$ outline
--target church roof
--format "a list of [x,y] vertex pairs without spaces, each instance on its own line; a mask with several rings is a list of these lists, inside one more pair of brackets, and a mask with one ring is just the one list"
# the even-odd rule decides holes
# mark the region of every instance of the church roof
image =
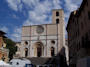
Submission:
[[4,36],[6,33],[0,30],[0,36],[4,37],[2,38],[6,38],[8,37]]
[[0,34],[6,34],[6,33],[0,30]]

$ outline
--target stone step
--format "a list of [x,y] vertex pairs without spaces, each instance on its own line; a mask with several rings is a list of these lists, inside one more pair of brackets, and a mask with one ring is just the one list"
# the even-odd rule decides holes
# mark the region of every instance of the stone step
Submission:
[[35,57],[31,58],[26,58],[30,60],[32,64],[37,65],[42,65],[46,63],[50,58],[42,57]]

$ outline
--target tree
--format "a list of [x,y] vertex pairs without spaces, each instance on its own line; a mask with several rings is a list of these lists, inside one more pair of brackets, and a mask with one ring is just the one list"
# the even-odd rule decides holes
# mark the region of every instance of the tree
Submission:
[[4,38],[4,42],[6,43],[6,48],[9,49],[9,55],[10,61],[13,57],[13,56],[17,50],[17,47],[15,45],[16,43],[10,39],[6,38]]

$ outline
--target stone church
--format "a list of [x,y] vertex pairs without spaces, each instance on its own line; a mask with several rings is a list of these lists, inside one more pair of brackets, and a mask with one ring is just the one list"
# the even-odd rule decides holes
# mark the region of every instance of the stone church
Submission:
[[52,11],[52,23],[50,24],[33,25],[29,26],[23,26],[22,29],[22,38],[20,52],[21,53],[20,56],[23,57],[51,57],[57,55],[61,50],[63,46],[64,44],[65,46],[65,31],[64,16],[64,11],[61,9],[55,9],[53,10]]

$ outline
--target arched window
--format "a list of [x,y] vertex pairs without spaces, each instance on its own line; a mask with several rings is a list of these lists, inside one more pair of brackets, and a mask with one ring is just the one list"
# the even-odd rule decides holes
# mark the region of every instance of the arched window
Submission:
[[59,19],[56,19],[56,24],[59,24]]
[[29,56],[28,55],[28,48],[25,48],[25,57]]
[[25,45],[28,45],[28,43],[29,42],[25,41]]
[[55,51],[54,47],[51,47],[51,56],[54,56],[55,55]]
[[50,43],[55,44],[55,41],[53,40],[50,41],[52,42]]
[[59,16],[59,12],[56,12],[56,16]]

